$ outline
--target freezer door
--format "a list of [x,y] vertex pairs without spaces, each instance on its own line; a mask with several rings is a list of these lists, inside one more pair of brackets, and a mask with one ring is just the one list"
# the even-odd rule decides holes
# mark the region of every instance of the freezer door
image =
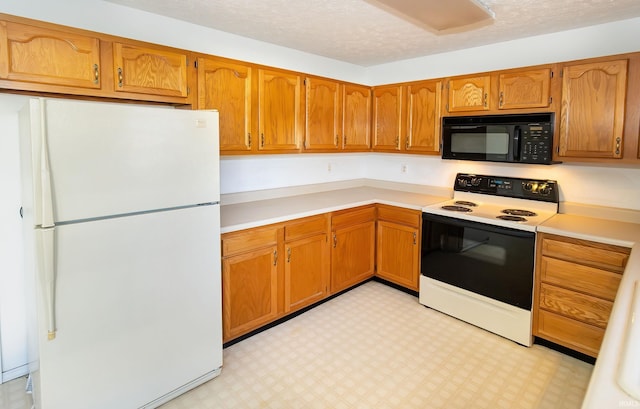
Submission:
[[[46,218],[52,213],[53,222],[72,221],[219,201],[218,113],[214,111],[193,111],[163,107],[53,99],[32,99],[28,108],[31,119],[22,123],[30,128],[26,133],[32,149],[36,224],[47,224],[38,222],[41,217]],[[51,205],[47,205],[49,190],[52,198]],[[47,207],[52,207],[51,212],[47,212]]]
[[57,336],[52,340],[47,339],[45,308],[40,297],[40,351],[39,371],[36,375],[36,395],[41,401],[38,409],[86,409],[139,408],[217,370],[222,364],[222,338],[219,233],[219,205],[197,207],[57,226],[55,232]]

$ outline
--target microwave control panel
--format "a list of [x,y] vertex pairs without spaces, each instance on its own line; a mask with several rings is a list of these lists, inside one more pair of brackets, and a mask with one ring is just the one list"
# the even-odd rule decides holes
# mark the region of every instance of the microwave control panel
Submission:
[[538,124],[530,124],[521,128],[521,153],[520,161],[528,163],[548,163],[551,161],[552,153],[553,135],[551,123],[540,123]]

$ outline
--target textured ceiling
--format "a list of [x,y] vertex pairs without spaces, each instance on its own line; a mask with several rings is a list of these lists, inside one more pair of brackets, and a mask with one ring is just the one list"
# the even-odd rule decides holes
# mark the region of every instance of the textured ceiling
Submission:
[[482,0],[496,15],[494,23],[473,30],[454,34],[437,35],[385,11],[364,0],[133,0],[105,0],[112,2],[227,32],[363,66],[368,66],[537,35],[561,31],[640,16],[640,0]]

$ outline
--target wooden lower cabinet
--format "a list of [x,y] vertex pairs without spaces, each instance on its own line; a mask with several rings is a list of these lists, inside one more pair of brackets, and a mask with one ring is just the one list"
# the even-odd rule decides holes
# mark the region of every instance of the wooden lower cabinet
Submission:
[[284,313],[292,312],[321,300],[328,295],[329,270],[328,233],[328,214],[304,219],[298,222],[288,223],[285,227],[285,234],[284,301]]
[[597,357],[620,281],[630,253],[629,248],[598,243],[543,233],[539,233],[537,246],[536,277],[534,307],[534,335],[591,356]]
[[359,283],[374,275],[375,265],[375,206],[366,206],[333,213],[332,219],[331,279],[331,292],[335,293]]
[[331,295],[363,282],[376,274],[384,279],[413,290],[418,290],[421,211],[382,205],[368,205],[359,207],[226,234],[222,235],[223,342],[228,342],[298,310],[318,302]]
[[418,291],[420,246],[420,231],[421,211],[404,209],[390,206],[378,205],[377,237],[376,254],[376,275],[384,279],[416,291]]
[[222,240],[223,341],[227,342],[261,327],[289,313],[321,300],[328,295],[329,269],[328,243],[329,215],[325,214],[273,225],[224,234]]
[[277,228],[261,228],[223,235],[222,242],[223,253],[222,264],[223,336],[223,342],[228,341],[274,320],[278,317],[278,261]]

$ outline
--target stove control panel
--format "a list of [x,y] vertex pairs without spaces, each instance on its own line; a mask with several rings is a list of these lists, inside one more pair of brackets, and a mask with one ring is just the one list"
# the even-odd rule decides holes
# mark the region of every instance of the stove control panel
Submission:
[[508,197],[559,203],[559,196],[557,182],[552,180],[528,179],[494,176],[458,173],[455,180],[454,186],[454,190]]

